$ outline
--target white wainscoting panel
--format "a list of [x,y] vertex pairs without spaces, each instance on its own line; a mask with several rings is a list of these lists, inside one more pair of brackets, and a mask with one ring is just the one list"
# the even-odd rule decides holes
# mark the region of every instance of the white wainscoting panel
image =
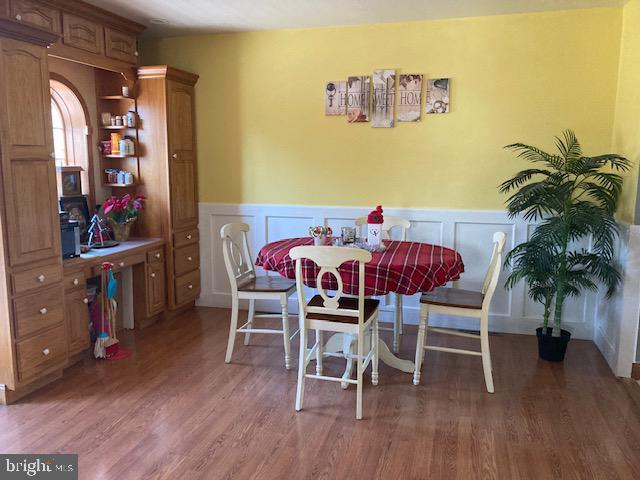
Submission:
[[[221,226],[229,222],[245,222],[251,226],[250,242],[254,259],[262,245],[284,238],[306,236],[308,227],[314,225],[330,225],[338,235],[342,226],[353,226],[353,218],[368,214],[372,207],[334,207],[257,204],[228,204],[200,203],[200,212],[202,292],[198,304],[203,306],[230,307],[229,284],[222,257],[219,232]],[[465,272],[456,284],[462,288],[480,289],[491,255],[493,233],[500,230],[507,235],[507,250],[527,239],[531,232],[530,225],[520,219],[510,219],[506,212],[496,211],[429,209],[407,209],[385,208],[385,214],[405,217],[413,223],[408,235],[409,240],[438,244],[455,249],[461,253],[465,266]],[[540,310],[527,296],[523,284],[510,291],[504,289],[504,281],[509,272],[503,271],[492,304],[489,329],[498,332],[533,334],[541,322]],[[574,338],[593,339],[595,313],[598,306],[596,295],[585,295],[579,300],[567,302],[563,326],[572,332]],[[434,316],[431,323],[459,328],[478,329],[477,321],[469,319]],[[419,294],[405,300],[405,322],[417,324],[419,308]],[[382,321],[392,321],[393,305],[383,305],[381,315]],[[278,311],[279,305],[259,304],[258,309]],[[297,302],[293,296],[289,305],[292,312],[297,312]],[[265,273],[258,268],[258,274]]]
[[639,339],[640,303],[640,225],[623,225],[618,246],[618,258],[623,271],[623,281],[621,286],[614,296],[609,300],[601,293],[589,297],[595,297],[596,307],[596,314],[594,318],[594,340],[613,371],[617,376],[630,377],[632,364],[640,360],[637,354]]

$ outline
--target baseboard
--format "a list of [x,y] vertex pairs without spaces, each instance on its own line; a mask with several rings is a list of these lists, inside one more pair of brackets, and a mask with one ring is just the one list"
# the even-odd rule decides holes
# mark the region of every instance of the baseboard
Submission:
[[0,404],[7,405],[13,404],[20,399],[41,388],[63,377],[63,370],[56,370],[33,382],[28,384],[19,386],[16,390],[11,390],[6,388],[0,388]]

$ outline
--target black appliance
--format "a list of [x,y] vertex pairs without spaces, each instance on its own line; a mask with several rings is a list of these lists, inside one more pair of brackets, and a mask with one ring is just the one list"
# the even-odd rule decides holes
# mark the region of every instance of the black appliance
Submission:
[[80,248],[80,229],[78,221],[69,218],[69,215],[65,212],[60,212],[61,243],[63,259],[76,257],[80,256],[81,251]]

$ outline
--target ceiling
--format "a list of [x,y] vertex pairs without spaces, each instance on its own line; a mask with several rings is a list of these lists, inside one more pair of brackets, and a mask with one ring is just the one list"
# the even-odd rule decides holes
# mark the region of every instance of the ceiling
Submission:
[[[86,0],[90,3],[144,24],[149,28],[144,36],[170,36],[201,33],[314,27],[395,22],[532,12],[601,7],[615,7],[623,5],[627,0],[402,0],[398,1],[388,0]],[[162,25],[152,24],[151,19],[160,19],[169,22]]]

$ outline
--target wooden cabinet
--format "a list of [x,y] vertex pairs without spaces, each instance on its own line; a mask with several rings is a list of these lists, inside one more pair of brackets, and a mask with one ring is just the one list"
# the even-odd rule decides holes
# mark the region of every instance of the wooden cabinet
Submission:
[[13,266],[44,259],[60,257],[60,241],[57,196],[50,112],[49,84],[46,52],[44,48],[9,39],[2,39],[0,60],[3,79],[3,89],[4,109],[3,120],[6,130],[2,153],[4,196],[6,216],[7,234],[11,239],[8,246],[10,261]]
[[196,165],[192,153],[183,152],[179,153],[174,153],[169,163],[170,187],[170,199],[172,227],[176,230],[192,226],[197,225],[198,221],[197,195],[195,187],[196,179]]
[[147,271],[148,275],[147,282],[147,315],[152,316],[164,311],[166,304],[166,284],[164,263],[160,262],[156,262],[147,264]]
[[68,352],[70,356],[78,353],[90,347],[89,326],[89,315],[88,302],[83,284],[82,288],[69,292],[65,294],[64,311],[64,315],[66,326]]
[[50,6],[34,0],[12,0],[10,14],[13,19],[59,34],[61,30],[60,11]]
[[1,166],[0,211],[0,283],[0,383],[4,388],[0,390],[0,402],[7,402],[7,392],[32,381],[42,381],[55,370],[60,372],[67,359],[66,339],[63,318],[61,257],[57,197],[50,111],[49,81],[46,46],[56,40],[57,35],[47,30],[55,30],[55,19],[50,29],[43,25],[31,26],[47,10],[37,10],[31,2],[11,2],[30,22],[0,22],[0,97],[0,162]]
[[131,34],[120,31],[109,27],[105,27],[105,52],[106,56],[114,59],[132,63],[137,63],[137,45],[136,36]]
[[138,233],[147,236],[163,236],[167,242],[166,282],[169,310],[175,310],[191,304],[200,293],[199,268],[197,173],[197,162],[194,123],[194,86],[198,78],[196,75],[166,66],[155,66],[138,68],[138,112],[145,126],[139,130],[139,140],[144,147],[144,154],[140,157],[141,181],[139,192],[147,196],[149,208],[138,222]]
[[67,13],[62,13],[63,35],[63,43],[69,46],[77,48],[95,54],[104,54],[104,33],[103,26],[86,18]]

